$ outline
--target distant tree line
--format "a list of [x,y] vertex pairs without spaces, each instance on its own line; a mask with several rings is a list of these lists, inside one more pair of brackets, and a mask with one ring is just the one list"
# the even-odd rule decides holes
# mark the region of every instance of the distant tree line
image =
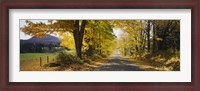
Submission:
[[49,53],[61,51],[66,49],[68,49],[64,47],[60,47],[59,44],[60,43],[51,43],[47,44],[37,43],[32,43],[28,42],[30,43],[25,43],[20,45],[20,53]]

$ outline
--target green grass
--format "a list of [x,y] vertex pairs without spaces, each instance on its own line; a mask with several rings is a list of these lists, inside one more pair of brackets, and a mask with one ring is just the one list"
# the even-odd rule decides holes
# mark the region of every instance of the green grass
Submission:
[[47,56],[49,56],[49,60],[55,59],[58,53],[21,53],[20,56],[20,62],[24,63],[22,62],[26,61],[39,60],[41,56],[42,60],[47,60]]
[[[56,56],[57,56],[59,52],[55,52],[57,53],[21,53],[20,56],[20,63],[23,63],[25,61],[29,61],[40,60],[40,56],[42,59],[43,60],[47,60],[47,56],[49,56],[49,59],[50,61],[54,59],[56,60]],[[74,51],[70,51],[64,50],[67,51],[69,53],[74,53]]]
[[[38,71],[42,70],[42,69],[42,67],[40,65],[44,66],[45,65],[49,63],[47,62],[51,63],[57,61],[56,58],[58,56],[59,52],[55,52],[57,53],[21,53],[20,56],[20,70],[23,71],[29,71],[33,70]],[[75,53],[72,51],[70,51],[64,50],[70,53]],[[47,56],[49,57],[49,61],[47,61]],[[40,61],[40,56],[42,59],[42,61]],[[44,69],[43,70],[47,70],[48,69]]]

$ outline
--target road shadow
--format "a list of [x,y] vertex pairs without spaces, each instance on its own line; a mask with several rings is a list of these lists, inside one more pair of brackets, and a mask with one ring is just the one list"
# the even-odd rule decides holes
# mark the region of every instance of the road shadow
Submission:
[[93,70],[96,71],[145,71],[145,70],[134,64],[130,61],[127,59],[123,58],[118,55],[116,55],[112,56],[110,59],[109,58],[107,62],[102,64],[103,65],[99,65],[101,66]]

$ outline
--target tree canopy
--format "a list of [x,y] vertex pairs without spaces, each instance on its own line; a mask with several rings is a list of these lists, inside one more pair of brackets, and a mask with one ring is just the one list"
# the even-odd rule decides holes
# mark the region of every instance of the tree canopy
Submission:
[[[46,34],[50,34],[59,35],[59,39],[63,42],[59,46],[64,46],[71,49],[75,49],[77,57],[82,58],[82,55],[91,56],[95,54],[102,55],[107,55],[111,54],[116,47],[121,49],[120,50],[123,55],[132,55],[141,53],[146,52],[153,53],[157,51],[166,50],[170,50],[174,52],[179,51],[180,49],[180,21],[178,20],[48,20],[48,23],[44,23],[42,22],[38,23],[34,23],[29,20],[26,21],[27,25],[25,27],[21,28],[22,31],[27,34],[33,36],[41,37],[45,37]],[[117,38],[113,31],[114,28],[118,28],[124,31],[124,32],[118,40]]]
[[102,20],[49,20],[48,19],[49,23],[41,23],[43,22],[38,23],[34,23],[28,20],[26,22],[27,24],[28,25],[20,29],[23,31],[23,32],[32,36],[43,37],[45,37],[46,34],[56,34],[60,36],[60,40],[62,40],[62,42],[60,45],[60,46],[64,46],[68,48],[75,49],[77,57],[82,58],[82,51],[84,51],[87,56],[90,56],[92,54],[99,54],[103,55],[104,54],[106,55],[111,53],[114,48],[110,46],[112,43],[113,47],[115,42],[115,37],[116,37],[113,33],[112,26],[113,28],[112,21]]

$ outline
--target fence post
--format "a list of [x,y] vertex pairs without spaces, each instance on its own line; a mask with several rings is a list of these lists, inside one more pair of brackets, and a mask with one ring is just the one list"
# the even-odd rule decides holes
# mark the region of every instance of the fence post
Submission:
[[49,63],[49,56],[47,56],[47,63]]
[[42,58],[40,56],[40,66],[42,66]]

